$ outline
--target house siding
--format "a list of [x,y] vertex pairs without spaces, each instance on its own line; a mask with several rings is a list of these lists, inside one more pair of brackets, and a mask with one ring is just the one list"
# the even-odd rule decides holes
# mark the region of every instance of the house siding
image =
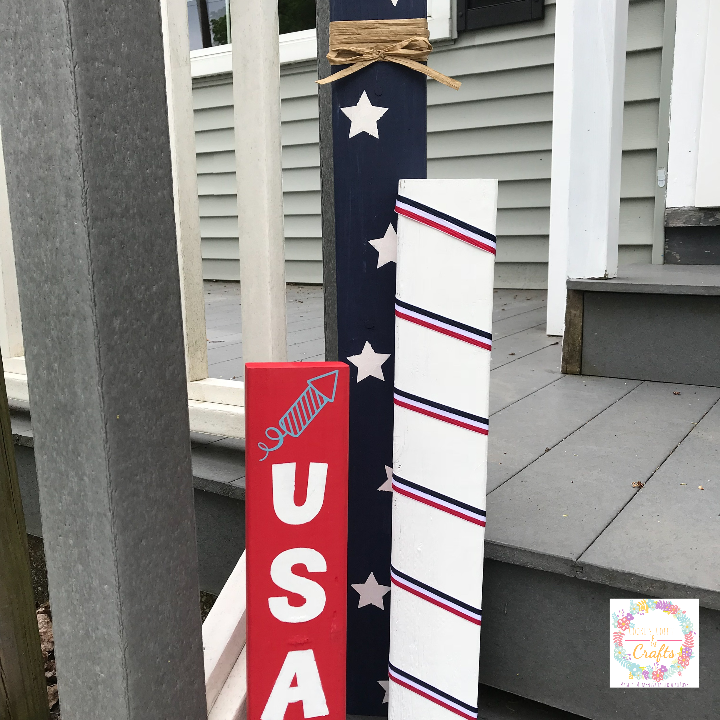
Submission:
[[[496,285],[500,287],[543,288],[547,283],[552,123],[554,34],[555,6],[547,1],[545,20],[461,34],[456,42],[438,46],[429,63],[435,68],[464,82],[460,93],[432,81],[428,86],[428,176],[432,178],[495,177],[499,179],[498,242]],[[634,0],[630,5],[624,122],[619,263],[651,263],[657,168],[657,149],[664,14],[664,0]],[[317,89],[314,62],[281,68],[283,183],[285,210],[286,270],[287,282],[321,283],[322,275]],[[208,279],[239,279],[234,173],[234,144],[231,76],[227,75],[200,79],[194,83],[195,124],[204,275]]]

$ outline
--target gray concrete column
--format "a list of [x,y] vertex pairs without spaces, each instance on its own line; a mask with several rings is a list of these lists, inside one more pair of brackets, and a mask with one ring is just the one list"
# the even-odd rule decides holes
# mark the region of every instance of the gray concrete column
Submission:
[[3,0],[0,6],[0,113],[19,286],[50,592],[54,615],[59,686],[64,720],[174,720],[206,717],[186,385],[159,0]]

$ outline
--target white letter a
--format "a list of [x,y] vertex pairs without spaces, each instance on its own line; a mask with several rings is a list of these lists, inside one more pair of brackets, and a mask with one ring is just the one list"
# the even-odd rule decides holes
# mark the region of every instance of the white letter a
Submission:
[[[292,651],[288,653],[272,690],[264,710],[261,716],[261,720],[283,720],[289,703],[303,701],[304,718],[311,718],[329,715],[326,700],[312,649],[303,651]],[[297,676],[297,685],[291,688],[291,682]]]

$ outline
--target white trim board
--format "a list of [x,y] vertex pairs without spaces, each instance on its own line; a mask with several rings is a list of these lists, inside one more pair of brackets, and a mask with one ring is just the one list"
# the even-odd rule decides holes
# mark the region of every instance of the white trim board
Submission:
[[[232,44],[191,51],[191,72],[194,79],[232,72]],[[312,29],[293,33],[287,33],[280,36],[280,65],[316,60],[317,55],[316,30]],[[452,39],[456,36],[455,19],[455,4],[453,0],[428,0],[428,22],[431,40],[436,41]]]
[[[246,641],[246,555],[244,551],[241,557],[214,604],[202,627],[207,705],[208,714],[212,711],[245,647]],[[235,702],[240,705],[241,698],[236,698]]]
[[[191,431],[196,432],[236,438],[245,438],[244,382],[208,378],[203,380],[188,383],[188,405]],[[11,405],[25,407],[29,401],[28,385],[24,357],[3,358],[7,394]]]
[[709,0],[678,0],[670,114],[670,130],[666,205],[670,207],[695,207],[696,184],[698,168],[699,145],[703,105],[703,91],[708,38]]
[[695,206],[700,207],[720,207],[720,179],[717,168],[720,164],[720,136],[717,131],[720,126],[720,81],[717,74],[720,63],[720,4],[716,1],[710,6],[708,19],[706,52],[700,128],[698,143],[698,159],[695,198]]

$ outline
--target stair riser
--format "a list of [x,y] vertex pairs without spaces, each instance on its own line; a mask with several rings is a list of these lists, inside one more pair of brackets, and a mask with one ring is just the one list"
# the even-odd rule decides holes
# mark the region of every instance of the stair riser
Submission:
[[[196,488],[194,489],[196,531],[200,578],[200,589],[213,595],[218,595],[234,568],[245,547],[245,500],[225,496]],[[16,457],[21,495],[28,534],[42,538],[38,485],[33,448],[15,446]]]
[[[720,386],[720,296],[600,292],[584,291],[583,296],[581,347],[579,374],[689,384]],[[576,362],[573,370],[565,371],[578,373]]]
[[720,226],[711,226],[709,227],[667,227],[665,233],[666,237],[665,244],[665,263],[673,265],[720,265]]
[[671,692],[627,691],[609,688],[610,646],[610,626],[609,599],[614,598],[641,598],[637,593],[588,581],[486,559],[484,579],[483,626],[480,667],[480,682],[593,720],[630,719],[674,720],[681,718],[708,720],[717,718],[720,705],[720,684],[717,679],[720,668],[720,612],[700,607],[701,646],[700,688],[688,691],[676,690]]

